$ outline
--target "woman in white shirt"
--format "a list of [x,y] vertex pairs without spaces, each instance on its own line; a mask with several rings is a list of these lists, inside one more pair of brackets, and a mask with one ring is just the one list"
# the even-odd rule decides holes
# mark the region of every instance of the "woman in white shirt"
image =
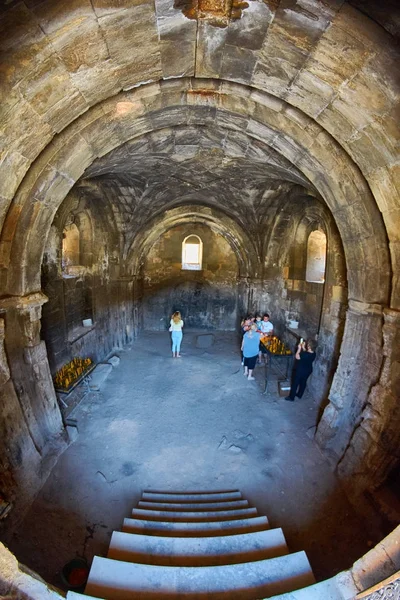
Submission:
[[171,332],[172,344],[172,355],[174,359],[176,357],[181,358],[180,352],[180,348],[183,335],[182,330],[184,323],[182,319],[179,311],[175,311],[170,321],[170,326],[169,331]]

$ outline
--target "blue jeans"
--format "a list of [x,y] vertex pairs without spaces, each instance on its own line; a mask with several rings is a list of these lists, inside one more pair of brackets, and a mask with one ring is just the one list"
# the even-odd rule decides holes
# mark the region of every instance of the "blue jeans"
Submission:
[[172,353],[180,353],[180,348],[183,335],[182,331],[174,331],[171,333],[172,343]]

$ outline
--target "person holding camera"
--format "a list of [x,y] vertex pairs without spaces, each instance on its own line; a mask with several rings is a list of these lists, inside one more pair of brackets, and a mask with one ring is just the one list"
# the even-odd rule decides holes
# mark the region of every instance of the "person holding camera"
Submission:
[[296,396],[300,399],[303,395],[305,390],[308,378],[311,374],[313,369],[313,363],[316,357],[316,354],[314,350],[314,343],[310,340],[304,342],[301,338],[300,340],[295,357],[296,360],[295,365],[295,369],[289,396],[284,399],[290,401],[294,401]]

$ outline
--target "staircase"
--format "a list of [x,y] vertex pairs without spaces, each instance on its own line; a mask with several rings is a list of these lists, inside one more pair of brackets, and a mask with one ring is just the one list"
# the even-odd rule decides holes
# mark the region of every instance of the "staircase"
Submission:
[[122,532],[113,532],[107,558],[94,557],[84,595],[68,591],[67,600],[88,600],[88,596],[108,600],[161,600],[165,599],[196,600],[203,598],[214,600],[254,600],[271,597],[311,585],[315,582],[308,560],[304,552],[289,553],[282,529],[270,529],[267,518],[258,514],[256,508],[251,508],[238,490],[230,491],[185,493],[150,491],[143,492],[142,499],[132,511],[131,517],[124,520]]

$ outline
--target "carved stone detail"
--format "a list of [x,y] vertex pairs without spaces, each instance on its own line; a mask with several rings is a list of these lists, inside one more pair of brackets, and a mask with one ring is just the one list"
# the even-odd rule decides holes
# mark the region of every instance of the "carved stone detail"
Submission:
[[400,578],[399,578],[378,590],[374,591],[368,596],[358,596],[355,598],[363,598],[363,600],[400,600]]
[[47,296],[41,292],[36,292],[25,296],[8,297],[0,300],[0,313],[5,312],[10,312],[15,311],[17,317],[17,321],[20,332],[20,338],[24,347],[31,347],[40,343],[40,337],[42,305],[48,301]]
[[230,21],[239,20],[242,16],[242,11],[250,6],[248,2],[240,0],[201,0],[197,1],[191,0],[175,0],[174,7],[182,10],[183,14],[190,19],[206,20],[212,25],[216,27],[227,27]]

